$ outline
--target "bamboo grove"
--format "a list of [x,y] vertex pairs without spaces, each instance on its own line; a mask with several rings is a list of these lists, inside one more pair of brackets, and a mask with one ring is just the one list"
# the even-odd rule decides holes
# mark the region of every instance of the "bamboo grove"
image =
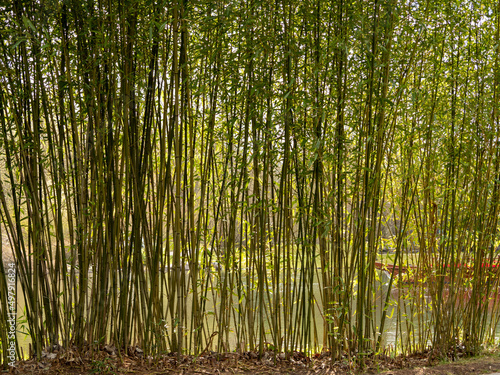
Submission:
[[[2,7],[0,61],[0,202],[2,250],[15,258],[19,286],[16,298],[26,301],[17,318],[23,318],[37,357],[47,345],[78,346],[112,343],[121,349],[138,344],[148,356],[171,352],[200,354],[204,351],[330,351],[333,358],[365,356],[388,349],[384,337],[389,321],[396,323],[394,349],[407,354],[431,347],[444,354],[462,344],[470,354],[493,342],[498,321],[499,274],[480,266],[498,258],[500,193],[500,3],[488,0],[447,1],[431,0],[324,1],[194,0],[16,0]],[[385,247],[391,247],[394,265],[416,265],[415,282],[402,287],[393,272],[385,283],[375,265]],[[5,321],[7,308],[4,260],[0,265],[2,360],[6,363]],[[457,264],[473,264],[473,277],[467,277]]]

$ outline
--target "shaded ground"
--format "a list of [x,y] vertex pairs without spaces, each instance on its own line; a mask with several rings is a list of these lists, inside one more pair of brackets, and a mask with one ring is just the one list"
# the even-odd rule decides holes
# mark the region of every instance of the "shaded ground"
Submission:
[[142,350],[137,347],[126,355],[119,356],[114,347],[105,346],[99,352],[80,354],[73,350],[45,352],[42,361],[29,360],[18,363],[16,369],[10,369],[9,374],[38,374],[42,375],[67,374],[91,374],[95,373],[110,374],[371,374],[400,375],[404,374],[417,375],[431,374],[436,375],[445,375],[486,374],[500,371],[500,354],[496,352],[479,357],[463,359],[453,362],[446,363],[431,361],[432,353],[422,353],[406,357],[367,359],[365,368],[361,370],[346,359],[342,361],[332,363],[327,353],[308,358],[301,353],[295,352],[286,358],[284,354],[276,355],[272,352],[265,352],[261,359],[255,352],[218,354],[209,353],[199,357],[168,355],[156,360],[144,358]]

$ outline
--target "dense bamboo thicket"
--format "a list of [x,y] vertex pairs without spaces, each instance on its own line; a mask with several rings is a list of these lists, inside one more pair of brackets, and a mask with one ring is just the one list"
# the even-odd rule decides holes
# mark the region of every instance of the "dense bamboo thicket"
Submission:
[[[447,1],[434,0],[312,1],[107,0],[16,0],[1,7],[0,25],[0,212],[4,254],[12,252],[25,309],[17,314],[24,319],[37,357],[47,345],[115,344],[119,349],[138,344],[149,354],[242,350],[308,351],[330,350],[335,359],[345,354],[358,358],[384,350],[387,321],[396,321],[396,350],[409,353],[431,346],[443,354],[462,345],[472,354],[496,338],[500,273],[484,265],[496,263],[499,243],[500,177],[500,2],[487,0]],[[403,284],[392,272],[385,282],[375,262],[412,266],[412,283]],[[0,277],[0,332],[4,332],[7,306],[5,277]],[[2,360],[5,365],[8,339],[2,335]],[[391,259],[380,253],[382,249],[392,249]]]

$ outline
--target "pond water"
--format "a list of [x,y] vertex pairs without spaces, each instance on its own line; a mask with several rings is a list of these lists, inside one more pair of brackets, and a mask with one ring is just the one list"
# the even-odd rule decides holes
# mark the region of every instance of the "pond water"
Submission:
[[[424,339],[428,345],[432,332],[429,327],[431,316],[431,310],[424,304],[430,304],[430,297],[423,296],[418,312],[409,301],[409,290],[404,287],[399,289],[393,287],[390,298],[391,303],[386,313],[386,319],[382,335],[382,343],[383,347],[394,349],[407,340],[417,343]],[[26,334],[28,330],[25,315],[25,307],[24,296],[19,282],[17,288],[17,333],[18,344],[22,354],[26,358],[29,352],[30,336]],[[387,280],[381,277],[381,282],[377,282],[375,289],[375,303],[372,310],[375,324],[380,324],[383,308],[387,294]],[[320,341],[323,340],[324,328],[322,322],[324,321],[322,312],[317,305],[314,309],[314,320],[316,324],[315,330]],[[230,327],[232,332],[227,339],[231,350],[236,349],[237,339],[234,327]],[[321,283],[314,279],[313,288],[314,299],[321,301]],[[205,324],[208,330],[215,329],[215,315],[207,314]],[[218,303],[214,304],[212,300],[208,297],[206,311],[210,313],[218,309]],[[272,342],[269,330],[269,321],[265,318],[264,323],[268,342]],[[500,339],[500,323],[495,327],[495,342]],[[192,305],[190,296],[188,294],[186,302],[188,317]],[[351,304],[353,312],[356,308],[355,297]],[[190,322],[185,322],[185,327],[190,327]],[[232,306],[237,308],[238,300]],[[164,319],[169,322],[170,316]],[[164,301],[166,306],[166,295]]]

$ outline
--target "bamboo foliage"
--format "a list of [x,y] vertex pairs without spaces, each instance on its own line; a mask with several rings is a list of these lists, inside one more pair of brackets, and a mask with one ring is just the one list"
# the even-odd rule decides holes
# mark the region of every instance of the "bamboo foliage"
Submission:
[[[39,358],[44,347],[55,344],[97,347],[110,342],[123,351],[137,343],[149,354],[244,350],[287,352],[329,350],[336,360],[346,354],[360,359],[383,350],[389,322],[396,321],[396,349],[409,353],[425,349],[429,341],[443,356],[460,341],[472,353],[496,336],[499,273],[483,265],[498,262],[500,189],[499,54],[500,7],[493,2],[321,1],[159,1],[46,1],[19,1],[3,6],[0,91],[0,199],[1,231],[9,241],[2,248],[15,259],[32,349]],[[377,262],[389,262],[401,268],[413,264],[412,284],[404,286],[394,271],[384,283]],[[6,316],[5,282],[1,282],[0,314]],[[389,246],[394,251],[390,259],[379,251]]]

